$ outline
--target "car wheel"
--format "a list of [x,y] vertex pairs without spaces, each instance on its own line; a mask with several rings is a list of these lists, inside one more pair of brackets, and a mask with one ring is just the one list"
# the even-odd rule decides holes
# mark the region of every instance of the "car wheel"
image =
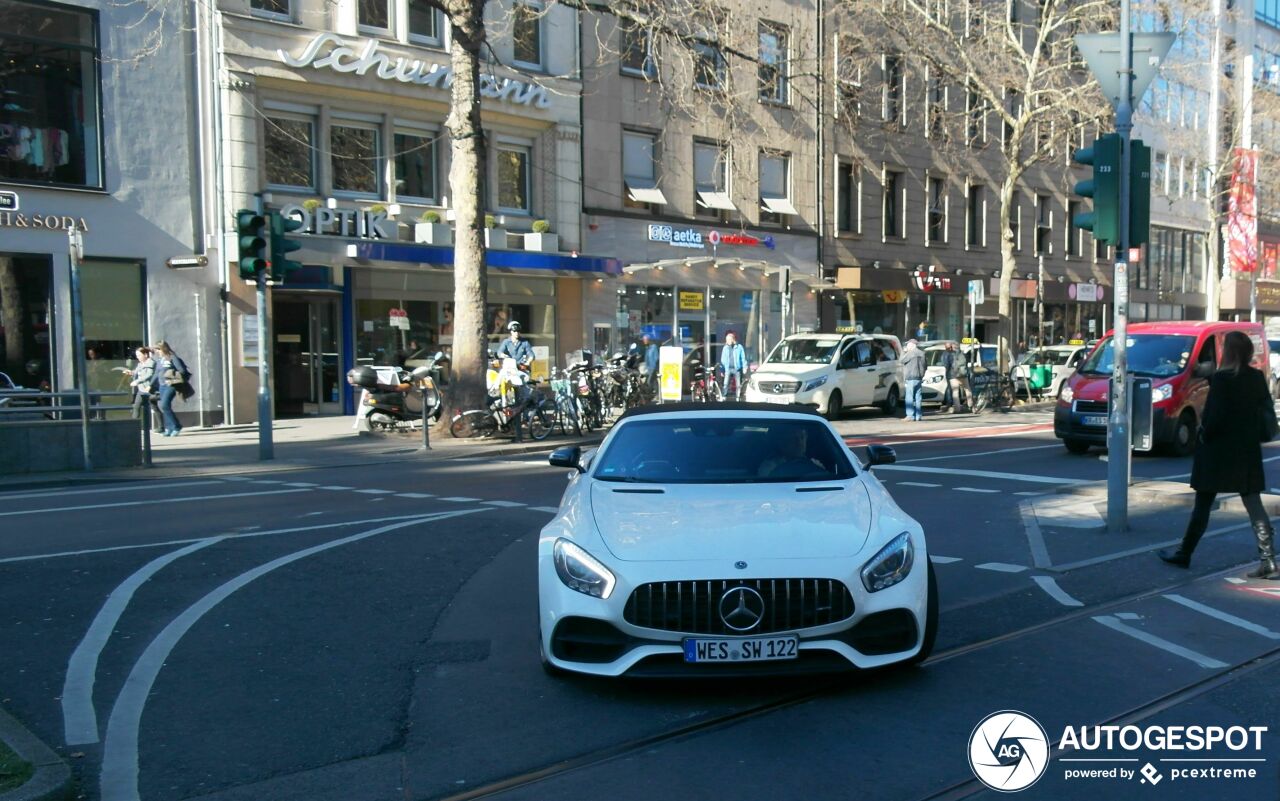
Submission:
[[899,403],[899,390],[895,383],[889,390],[882,408],[884,414],[891,415],[895,413]]
[[828,420],[834,421],[839,419],[842,409],[842,396],[839,390],[834,390],[829,397],[828,404],[825,415]]
[[1087,453],[1090,447],[1090,443],[1079,439],[1065,438],[1063,443],[1068,452],[1072,454],[1081,455]]
[[938,593],[934,569],[930,560],[928,564],[927,584],[928,592],[925,628],[921,650],[907,661],[907,665],[918,665],[925,661],[931,654],[936,641],[940,613]]
[[1173,433],[1173,440],[1168,444],[1167,449],[1174,456],[1184,457],[1192,454],[1195,447],[1196,422],[1194,412],[1187,408],[1179,417]]

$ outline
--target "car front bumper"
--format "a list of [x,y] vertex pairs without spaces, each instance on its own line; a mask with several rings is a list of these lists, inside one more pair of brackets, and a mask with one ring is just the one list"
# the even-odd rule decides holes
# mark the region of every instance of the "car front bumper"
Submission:
[[[1095,411],[1086,413],[1076,412],[1073,405],[1059,403],[1055,408],[1054,421],[1054,433],[1058,439],[1071,439],[1097,445],[1107,445],[1107,426],[1085,425],[1083,418],[1105,416],[1104,412]],[[1158,406],[1153,409],[1153,443],[1167,443],[1173,441],[1178,417],[1169,414],[1167,410]]]
[[767,403],[784,405],[789,404],[798,404],[825,410],[830,396],[828,387],[824,385],[814,390],[775,394],[764,392],[756,388],[754,382],[749,382],[746,387],[743,394],[743,401],[757,403]]

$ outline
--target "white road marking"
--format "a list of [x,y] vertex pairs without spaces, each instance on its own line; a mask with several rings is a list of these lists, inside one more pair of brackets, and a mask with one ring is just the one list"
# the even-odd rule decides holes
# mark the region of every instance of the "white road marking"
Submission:
[[1042,496],[1048,494],[1042,491],[1019,491],[1013,493],[1013,495],[1020,496],[1031,497]]
[[1139,614],[1132,612],[1118,612],[1114,616],[1119,619],[1126,620],[1137,621],[1142,619]]
[[903,486],[909,486],[929,488],[937,488],[942,486],[941,484],[924,482],[904,481],[898,481],[896,485]]
[[[0,564],[96,554],[140,549],[182,545],[203,541],[209,537],[193,538],[88,549],[22,556],[0,558]],[[305,527],[294,527],[238,534],[218,535],[230,540],[245,538],[285,534],[376,523],[421,518],[424,513],[420,512],[415,514],[383,517],[351,521],[345,521]]]
[[[76,511],[144,505],[151,505],[157,502],[157,498],[147,498],[140,500],[91,505],[0,512],[0,516],[17,516],[22,515]],[[296,493],[310,491],[305,489],[288,489],[286,490],[274,490],[176,498],[166,498],[165,503],[174,503],[192,501],[211,500]]]
[[538,507],[530,507],[531,510],[541,512],[553,514],[558,514],[560,508],[556,507],[550,507],[540,506]]
[[1053,577],[1037,575],[1032,577],[1033,581],[1038,585],[1052,598],[1056,601],[1065,606],[1072,607],[1082,607],[1083,603],[1071,596],[1060,587]]
[[999,572],[1010,573],[1018,573],[1026,571],[1028,568],[1024,566],[1004,563],[992,562],[975,565],[975,568]]
[[955,487],[953,491],[989,494],[997,494],[1002,491],[997,489],[983,488],[959,487]]
[[1260,625],[1211,607],[1177,594],[1165,594],[1165,598],[1193,610],[1272,640],[1280,640],[1280,634]]
[[286,482],[279,480],[271,480],[255,479],[252,483],[265,484],[282,484]]
[[962,561],[962,559],[957,557],[953,557],[934,555],[930,555],[930,561],[936,564],[948,564]]
[[903,471],[923,473],[938,475],[951,475],[986,478],[1031,483],[1051,484],[1065,486],[1089,483],[1081,480],[1055,477],[1021,474],[987,471],[892,464],[875,466],[875,471]]
[[1114,616],[1094,616],[1094,620],[1109,628],[1155,647],[1193,662],[1202,667],[1212,669],[1227,668],[1228,664],[1151,634],[1124,624]]
[[[1137,547],[1126,550],[1052,567],[1055,572],[1066,572],[1077,569],[1096,565],[1135,555],[1147,553],[1160,548],[1178,545],[1182,542],[1180,538]],[[1250,524],[1247,522],[1210,530],[1202,536],[1206,539],[1227,533],[1249,528]]]
[[317,485],[313,483],[303,482],[287,482],[284,486],[297,487],[308,487],[306,488],[316,487]]
[[0,500],[36,499],[46,497],[56,497],[61,498],[66,496],[107,493],[123,493],[139,489],[151,490],[153,486],[163,487],[165,491],[179,487],[217,484],[221,482],[214,480],[200,480],[198,481],[165,482],[147,486],[149,482],[144,481],[124,483],[86,489],[49,490],[44,491],[15,494],[4,493],[0,494]]
[[354,489],[353,487],[336,485],[325,485],[318,488],[322,490],[339,491],[345,491]]
[[358,489],[353,491],[360,494],[379,495],[393,494],[393,492],[389,490],[377,489]]
[[492,501],[482,501],[483,505],[505,508],[510,508],[523,507],[527,505],[523,503],[503,500],[494,500]]
[[384,526],[307,548],[278,558],[237,576],[206,595],[168,624],[147,647],[130,672],[109,716],[103,747],[100,789],[101,801],[139,801],[138,732],[145,704],[160,670],[180,640],[203,616],[236,591],[276,569],[321,552],[419,523],[484,511],[476,509],[434,514]]
[[962,458],[971,458],[992,455],[1001,455],[1014,452],[1063,447],[1058,442],[1053,444],[1023,447],[972,453],[963,453],[940,456],[906,459],[898,461],[898,463],[913,463]]
[[64,722],[65,741],[67,745],[91,744],[100,741],[93,697],[93,692],[99,656],[138,588],[165,566],[180,558],[222,541],[225,537],[213,537],[192,544],[154,559],[136,571],[113,590],[89,627],[84,637],[75,649],[69,661],[61,700]]
[[454,496],[452,497],[443,497],[439,499],[440,501],[463,503],[477,502],[479,499],[470,497],[460,496]]
[[433,494],[421,493],[398,493],[395,497],[414,499],[423,499],[435,497]]
[[1246,584],[1247,580],[1241,578],[1235,577],[1226,577],[1225,580],[1230,583],[1239,585],[1242,584]]
[[1019,506],[1019,511],[1035,566],[1039,568],[1047,568],[1051,566],[1052,562],[1049,554],[1037,519],[1033,510],[1027,502],[1021,502]]
[[1087,529],[1102,528],[1105,524],[1094,503],[1079,500],[1072,498],[1054,498],[1042,503],[1033,503],[1033,509],[1037,520],[1042,524],[1058,527]]

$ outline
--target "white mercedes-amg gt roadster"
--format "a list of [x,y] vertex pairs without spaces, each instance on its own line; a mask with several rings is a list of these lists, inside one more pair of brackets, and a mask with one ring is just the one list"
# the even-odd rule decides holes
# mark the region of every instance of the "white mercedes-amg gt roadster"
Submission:
[[922,527],[899,507],[869,468],[895,460],[891,448],[868,446],[869,464],[861,464],[827,420],[804,407],[748,404],[670,404],[633,409],[620,419],[598,449],[561,448],[551,455],[550,464],[572,470],[557,516],[542,529],[538,549],[540,645],[543,665],[551,674],[567,671],[605,676],[668,676],[827,672],[923,662],[934,646],[939,612],[936,586]]

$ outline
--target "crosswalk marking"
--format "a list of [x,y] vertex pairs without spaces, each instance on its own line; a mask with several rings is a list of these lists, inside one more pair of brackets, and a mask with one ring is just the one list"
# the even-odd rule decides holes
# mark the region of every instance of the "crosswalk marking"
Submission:
[[995,562],[986,563],[975,565],[976,568],[998,572],[1011,573],[1019,573],[1028,570],[1026,566]]
[[1125,624],[1113,616],[1094,616],[1093,620],[1111,629],[1170,653],[1184,658],[1202,667],[1212,669],[1222,669],[1230,666],[1226,663]]
[[1167,594],[1162,596],[1185,607],[1217,619],[1221,621],[1272,640],[1280,640],[1280,634],[1260,625],[1214,608],[1177,594]]

